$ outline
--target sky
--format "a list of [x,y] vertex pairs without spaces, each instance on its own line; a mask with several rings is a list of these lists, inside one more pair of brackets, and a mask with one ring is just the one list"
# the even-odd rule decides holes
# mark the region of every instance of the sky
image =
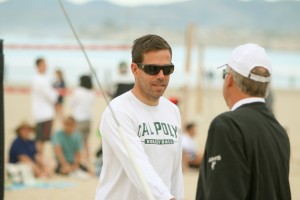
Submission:
[[[161,4],[165,4],[173,2],[178,2],[189,1],[187,0],[101,0],[103,1],[107,1],[116,4],[126,6],[134,6],[147,5],[151,5],[156,4],[154,5]],[[68,1],[79,4],[81,4],[85,3],[89,1],[95,1],[93,0],[66,0]],[[8,1],[10,0],[0,0],[0,2]]]
[[[158,4],[164,4],[178,2],[187,1],[189,0],[103,0],[106,1],[120,5],[129,6],[149,5],[153,4],[157,5]],[[92,0],[66,0],[76,3],[84,3],[88,1],[94,1]],[[264,0],[267,1],[281,1],[279,0]],[[239,0],[242,1],[252,1],[250,0]],[[296,1],[300,1],[300,0],[296,0]],[[280,0],[283,1],[285,0]]]
[[[104,0],[102,1],[107,1],[116,4],[126,6],[132,6],[149,5],[165,4],[170,3],[187,1],[189,0]],[[93,0],[66,0],[68,1],[79,4],[81,4],[85,3],[89,1],[95,1]],[[279,0],[264,0],[267,1],[281,1]],[[10,1],[8,0],[0,0],[0,2],[6,1]],[[250,0],[239,0],[242,1],[252,1]],[[300,1],[300,0],[296,0],[296,1]],[[285,0],[280,0],[283,1]]]
[[[106,0],[106,1],[120,5],[130,6],[134,6],[156,4],[164,4],[172,2],[177,2],[186,1],[188,0]],[[67,0],[76,3],[84,3],[92,0]]]

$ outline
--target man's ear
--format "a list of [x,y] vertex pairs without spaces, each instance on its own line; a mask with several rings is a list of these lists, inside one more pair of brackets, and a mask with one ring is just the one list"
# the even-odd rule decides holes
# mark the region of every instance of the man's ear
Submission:
[[138,68],[138,67],[136,63],[131,63],[131,69],[132,73],[136,79]]
[[233,75],[230,73],[228,73],[227,77],[226,75],[226,80],[225,85],[226,83],[228,87],[232,87],[234,84]]

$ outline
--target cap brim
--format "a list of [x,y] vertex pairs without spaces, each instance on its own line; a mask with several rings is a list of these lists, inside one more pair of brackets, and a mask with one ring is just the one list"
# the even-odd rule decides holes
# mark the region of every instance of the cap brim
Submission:
[[228,64],[224,64],[216,68],[218,69],[226,66],[227,68]]

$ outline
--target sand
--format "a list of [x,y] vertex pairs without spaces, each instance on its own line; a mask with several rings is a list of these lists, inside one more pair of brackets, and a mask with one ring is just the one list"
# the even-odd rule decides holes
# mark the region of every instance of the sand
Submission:
[[[291,146],[291,157],[290,180],[293,200],[300,199],[300,153],[299,149],[300,143],[300,108],[299,104],[300,96],[300,91],[294,90],[276,90],[275,88],[274,93],[275,100],[274,105],[275,114],[282,125],[288,130]],[[217,115],[227,109],[222,97],[222,92],[218,89],[211,88],[204,90],[202,98],[198,99],[196,93],[191,92],[187,96],[180,90],[168,90],[165,95],[167,97],[175,96],[180,98],[180,108],[183,112],[183,118],[189,121],[195,121],[198,125],[198,130],[197,141],[199,145],[199,150],[203,151],[209,125],[212,119]],[[39,200],[74,199],[72,200],[94,199],[95,189],[98,182],[98,178],[92,178],[85,180],[81,180],[59,176],[55,176],[53,179],[45,181],[51,183],[60,182],[69,182],[75,184],[71,187],[62,189],[54,188],[49,189],[38,188],[31,188],[13,191],[5,191],[5,200],[11,200],[26,199]],[[19,88],[15,90],[9,90],[7,85],[4,96],[5,106],[5,159],[7,159],[8,151],[10,145],[15,136],[14,131],[15,127],[24,120],[33,123],[31,112],[31,99],[30,94],[27,89]],[[93,132],[90,138],[90,143],[93,156],[100,145],[100,140],[96,133],[101,114],[106,106],[105,102],[102,96],[98,94],[94,107],[92,127]],[[184,172],[184,185],[187,200],[194,199],[198,175],[198,170],[189,170]],[[51,144],[47,144],[46,151],[46,157],[53,160],[53,154]],[[64,111],[66,115],[70,113],[68,106],[69,98],[67,95],[66,99]],[[61,127],[60,119],[55,119],[55,130]],[[183,96],[189,97],[185,100]],[[195,102],[203,102],[200,104]]]

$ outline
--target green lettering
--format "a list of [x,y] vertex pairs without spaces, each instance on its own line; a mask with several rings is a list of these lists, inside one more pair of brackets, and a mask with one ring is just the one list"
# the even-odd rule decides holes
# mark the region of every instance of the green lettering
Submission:
[[142,136],[141,135],[140,131],[141,127],[141,125],[139,125],[138,130],[138,137]]
[[169,135],[168,128],[167,130],[167,125],[165,123],[161,123],[162,128],[165,135]]
[[154,122],[154,124],[157,136],[159,134],[159,130],[161,130],[161,124],[158,122]]
[[143,123],[143,132],[142,136],[146,135],[145,134],[146,132],[148,136],[149,134],[149,132],[147,127],[145,123]]
[[152,136],[153,134],[154,136],[154,133],[151,128],[150,124],[148,123],[149,128]]
[[178,127],[174,126],[171,125],[172,128],[175,134],[175,138],[177,138],[177,128]]

